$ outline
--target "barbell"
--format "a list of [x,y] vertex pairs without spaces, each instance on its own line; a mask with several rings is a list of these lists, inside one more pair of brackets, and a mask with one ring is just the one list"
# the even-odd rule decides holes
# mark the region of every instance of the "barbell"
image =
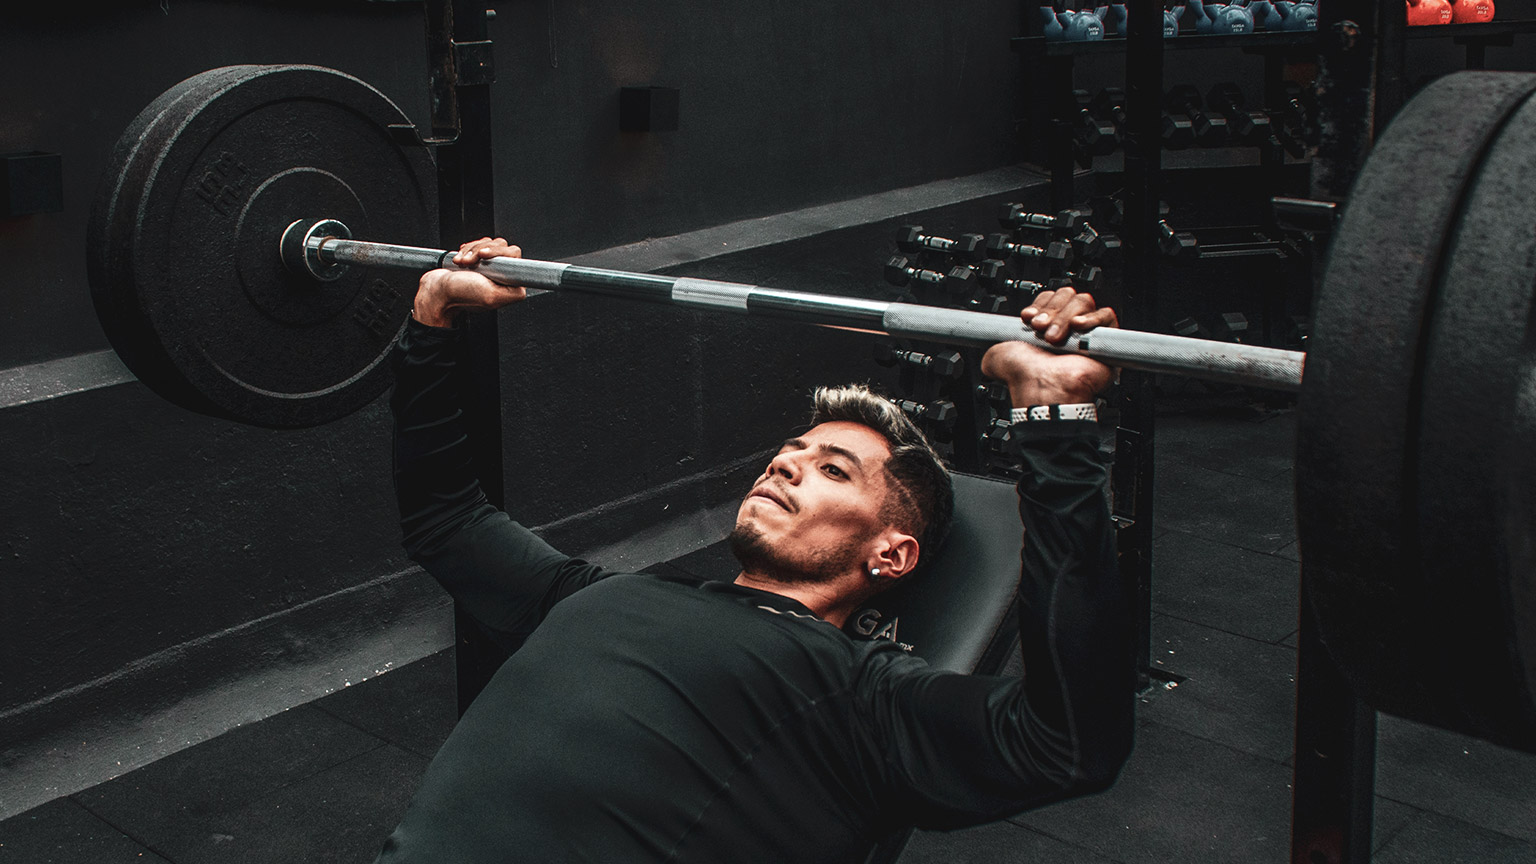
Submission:
[[[1536,303],[1536,74],[1465,72],[1439,79],[1412,100],[1378,141],[1347,202],[1318,294],[1309,353],[1124,330],[1097,329],[1058,348],[1138,369],[1301,391],[1296,478],[1302,552],[1321,635],[1358,693],[1381,710],[1536,752],[1536,453]],[[194,411],[274,428],[317,425],[362,407],[389,385],[386,357],[408,315],[418,273],[452,263],[437,242],[433,153],[391,100],[355,77],[314,66],[236,66],[203,72],[169,89],[134,119],[109,160],[87,234],[91,292],[107,337],[132,371],[155,392]],[[498,259],[478,265],[495,279],[540,288],[586,292],[963,345],[1036,339],[1016,317],[522,259]]]
[[[1047,343],[1017,317],[908,303],[878,301],[712,280],[638,273],[519,258],[496,258],[480,262],[475,268],[495,281],[533,288],[593,293],[710,311],[728,312],[957,345],[987,346],[1010,340],[1024,341],[1061,353],[1081,354],[1118,366],[1284,390],[1300,389],[1304,355],[1297,351],[1112,328],[1071,335],[1062,346]],[[334,218],[298,219],[283,230],[276,254],[291,271],[307,275],[321,283],[341,277],[348,265],[401,269],[417,274],[436,268],[457,269],[450,251],[355,240],[344,223]]]

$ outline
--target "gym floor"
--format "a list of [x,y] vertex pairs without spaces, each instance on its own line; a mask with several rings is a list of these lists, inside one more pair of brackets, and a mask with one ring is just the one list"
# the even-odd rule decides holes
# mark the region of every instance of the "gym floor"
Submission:
[[[1291,491],[1295,414],[1209,400],[1167,400],[1158,428],[1154,660],[1183,681],[1142,700],[1136,751],[1113,790],[1098,796],[1059,804],[980,828],[914,837],[903,862],[1015,862],[1093,864],[1112,862],[1284,862],[1288,859],[1297,555]],[[32,864],[369,862],[404,810],[419,776],[455,721],[451,651],[446,651],[208,741],[111,780],[0,822],[0,860]],[[1374,861],[1395,864],[1536,862],[1536,757],[1384,716],[1379,725]],[[667,563],[701,575],[718,575],[734,565],[718,543]]]

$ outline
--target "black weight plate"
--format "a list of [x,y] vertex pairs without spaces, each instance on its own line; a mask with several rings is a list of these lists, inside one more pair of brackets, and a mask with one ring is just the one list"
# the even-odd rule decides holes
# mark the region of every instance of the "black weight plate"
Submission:
[[1317,299],[1300,400],[1296,492],[1304,576],[1322,639],[1358,694],[1380,710],[1439,725],[1456,725],[1445,713],[1433,605],[1413,538],[1417,522],[1411,493],[1412,437],[1418,425],[1417,385],[1424,342],[1423,320],[1466,188],[1495,132],[1536,86],[1533,76],[1468,71],[1438,79],[1409,102],[1377,141],[1348,198]]
[[1528,491],[1536,487],[1536,471],[1528,454],[1536,440],[1517,422],[1518,401],[1532,397],[1532,348],[1536,341],[1536,99],[1529,99],[1510,119],[1486,155],[1469,190],[1428,322],[1428,346],[1424,355],[1415,487],[1418,515],[1417,545],[1426,575],[1429,608],[1436,614],[1430,637],[1441,662],[1436,678],[1448,697],[1444,712],[1460,731],[1536,753],[1536,562],[1528,555],[1536,520]]
[[196,394],[181,386],[177,397],[165,392],[183,381],[170,363],[138,307],[131,275],[131,243],[140,199],[148,184],[148,170],[152,167],[170,129],[176,128],[219,82],[252,67],[240,66],[211,70],[177,84],[159,96],[137,115],[116,143],[103,173],[87,230],[87,268],[93,303],[103,329],[117,353],[137,376],[179,405],[197,401]]
[[107,329],[131,369],[161,395],[196,411],[276,428],[318,425],[349,413],[376,397],[389,384],[385,358],[409,310],[415,279],[398,273],[351,270],[334,282],[319,283],[285,272],[277,255],[278,238],[290,221],[307,217],[332,217],[346,222],[357,236],[425,246],[435,242],[435,172],[428,149],[390,130],[410,122],[385,96],[352,76],[310,65],[214,69],[178,86],[185,94],[139,129],[140,140],[112,184],[123,188],[102,211],[104,261],[91,269],[99,307],[116,314]]

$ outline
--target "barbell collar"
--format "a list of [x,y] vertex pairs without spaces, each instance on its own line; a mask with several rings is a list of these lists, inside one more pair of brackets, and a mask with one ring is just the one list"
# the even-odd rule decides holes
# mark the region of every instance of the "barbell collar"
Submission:
[[[501,257],[483,260],[474,268],[494,281],[536,288],[578,291],[713,311],[720,311],[967,346],[985,347],[1005,341],[1023,341],[1057,353],[1080,354],[1120,367],[1269,389],[1299,391],[1305,359],[1303,352],[1115,328],[1099,328],[1088,333],[1071,335],[1062,346],[1047,343],[1017,317],[916,304],[876,301],[713,280],[644,274],[520,258]],[[457,269],[451,251],[352,240],[337,220],[299,221],[290,226],[284,238],[305,224],[341,226],[333,236],[306,229],[302,273],[349,264],[425,271],[438,268]]]

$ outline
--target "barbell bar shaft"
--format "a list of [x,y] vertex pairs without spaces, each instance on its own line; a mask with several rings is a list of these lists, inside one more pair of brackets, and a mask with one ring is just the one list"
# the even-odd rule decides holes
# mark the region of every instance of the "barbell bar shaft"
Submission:
[[[482,260],[473,268],[497,282],[534,288],[591,293],[714,311],[722,311],[950,344],[986,347],[1003,341],[1023,341],[1055,352],[1085,355],[1114,366],[1269,389],[1297,391],[1300,387],[1305,357],[1304,352],[1115,328],[1102,328],[1070,336],[1064,345],[1049,345],[1017,317],[906,303],[877,301],[703,279],[637,273],[529,259],[504,257]],[[304,253],[314,272],[344,264],[425,272],[435,268],[460,269],[451,261],[455,252],[357,240],[335,235],[305,236]]]

